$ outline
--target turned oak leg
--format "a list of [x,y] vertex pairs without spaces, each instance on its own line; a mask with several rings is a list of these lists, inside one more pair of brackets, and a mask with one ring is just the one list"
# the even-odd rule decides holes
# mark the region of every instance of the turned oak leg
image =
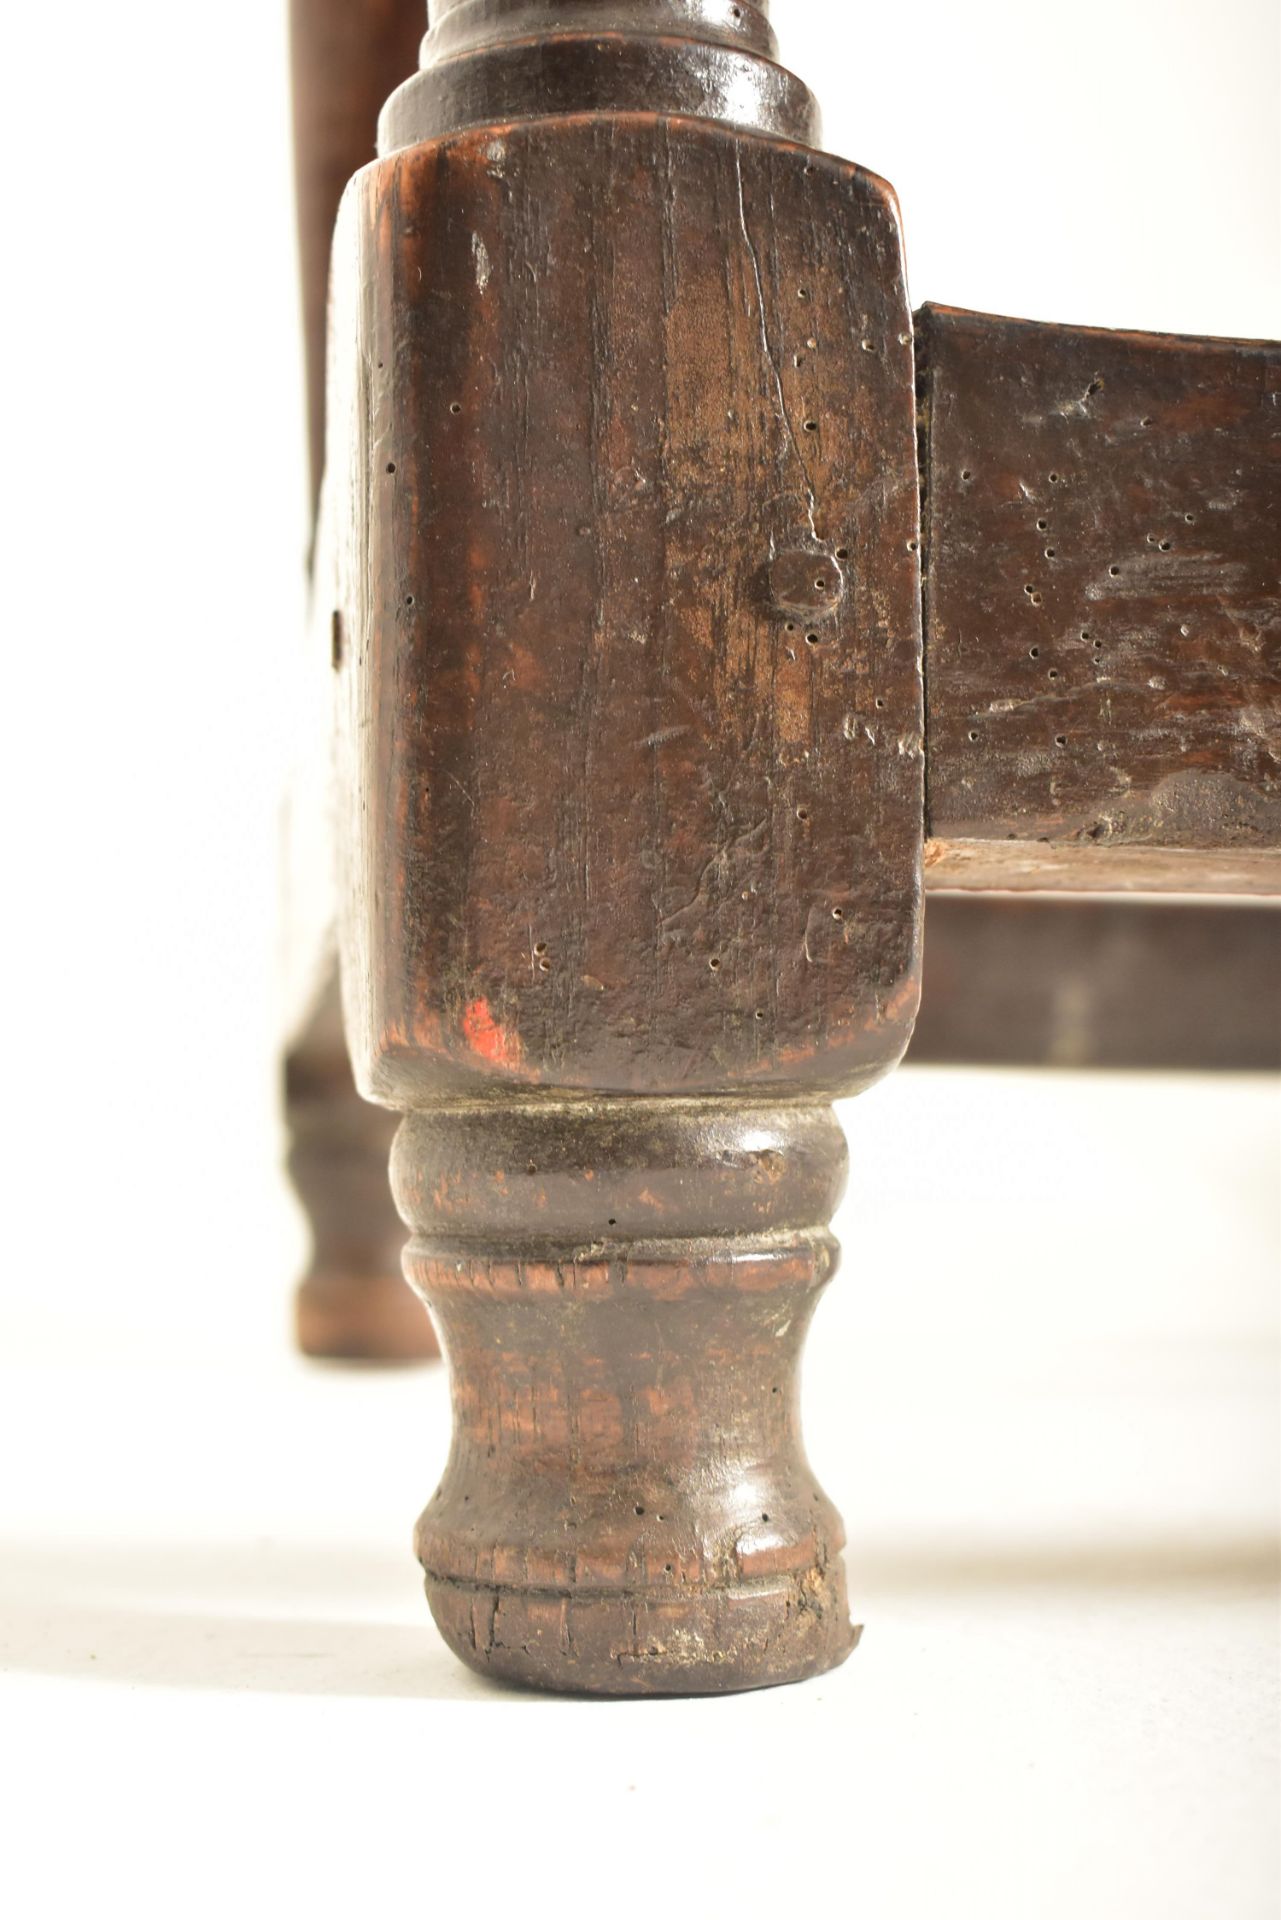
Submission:
[[415,1534],[432,1611],[450,1646],[471,1666],[523,1681],[602,1692],[697,1692],[764,1685],[824,1670],[851,1650],[838,1515],[811,1474],[801,1443],[797,1367],[813,1308],[838,1259],[827,1223],[845,1182],[845,1140],[829,1108],[803,1106],[744,1109],[721,1102],[598,1102],[585,1114],[528,1103],[410,1115],[398,1134],[392,1168],[399,1204],[413,1223],[406,1268],[437,1319],[452,1373],[455,1421],[451,1460]]
[[433,1613],[453,1649],[475,1667],[526,1683],[583,1692],[694,1693],[798,1680],[841,1661],[855,1642],[845,1601],[839,1518],[811,1474],[801,1445],[796,1368],[813,1306],[837,1259],[829,1228],[846,1161],[830,1102],[868,1087],[901,1057],[918,1003],[923,808],[916,423],[911,329],[893,196],[873,175],[816,153],[810,96],[764,56],[772,43],[759,8],[734,9],[710,54],[688,9],[655,0],[649,24],[680,26],[684,40],[643,32],[638,8],[618,37],[560,31],[558,6],[440,8],[441,57],[395,95],[383,117],[383,157],[348,189],[334,249],[327,562],[317,588],[332,609],[342,805],[344,1014],[360,1091],[404,1116],[393,1153],[394,1195],[411,1232],[406,1270],[435,1315],[452,1375],[454,1446],[416,1534]]
[[336,977],[313,1018],[285,1061],[285,1104],[289,1138],[288,1170],[308,1221],[312,1243],[311,1258],[295,1299],[296,1333],[302,1351],[315,1357],[390,1361],[433,1359],[439,1352],[430,1321],[401,1275],[404,1229],[387,1191],[386,1165],[397,1124],[392,1116],[358,1096],[342,1032]]
[[[464,1660],[516,1680],[585,1692],[694,1692],[803,1678],[849,1651],[837,1517],[810,1476],[800,1442],[794,1373],[809,1312],[835,1261],[828,1227],[843,1168],[830,1102],[870,1087],[904,1052],[919,999],[922,864],[949,885],[1201,878],[1267,885],[1275,867],[1275,803],[1259,719],[1269,696],[1254,655],[1274,583],[1257,574],[1273,354],[1257,344],[1149,340],[925,310],[918,363],[894,193],[873,175],[824,154],[809,90],[778,63],[764,0],[434,0],[420,70],[384,106],[378,154],[345,194],[332,259],[326,481],[316,588],[339,710],[345,1020],[360,1092],[404,1117],[392,1156],[412,1281],[436,1314],[452,1372],[454,1447],[416,1536],[435,1618]],[[931,841],[926,851],[922,598],[930,640]],[[1219,514],[1223,461],[1240,513]],[[1219,626],[1202,627],[1209,580]]]

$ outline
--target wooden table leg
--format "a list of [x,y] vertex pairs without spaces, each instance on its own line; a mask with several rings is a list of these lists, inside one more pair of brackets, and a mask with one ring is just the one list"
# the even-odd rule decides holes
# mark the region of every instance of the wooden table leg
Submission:
[[436,1357],[439,1351],[430,1322],[401,1275],[405,1230],[388,1193],[386,1167],[396,1125],[394,1118],[357,1095],[342,1031],[335,976],[313,1019],[285,1061],[285,1105],[290,1141],[288,1165],[293,1184],[305,1211],[312,1238],[311,1260],[296,1294],[296,1332],[301,1349],[313,1357],[410,1362]]
[[[930,309],[920,414],[896,203],[883,181],[821,152],[808,90],[776,63],[764,7],[678,0],[438,0],[419,72],[384,107],[379,156],[345,195],[334,251],[326,498],[316,584],[336,671],[343,801],[345,1015],[360,1092],[405,1116],[393,1154],[411,1278],[434,1311],[454,1378],[454,1449],[417,1532],[432,1608],[454,1650],[482,1671],[588,1692],[687,1692],[770,1684],[823,1670],[853,1645],[839,1568],[840,1523],[804,1464],[794,1390],[799,1341],[835,1255],[828,1228],[843,1161],[830,1101],[867,1088],[902,1056],[919,1000],[922,865],[947,884],[1276,884],[1276,793],[1263,746],[1274,683],[1249,665],[1250,710],[1203,684],[1195,629],[1166,603],[1211,576],[1161,573],[1175,537],[1147,525],[1137,557],[1110,556],[1123,496],[1146,526],[1152,461],[1172,486],[1205,486],[1206,459],[1251,464],[1264,439],[1275,354],[1264,347],[1036,330],[1046,408],[1029,407],[1026,326]],[[1160,577],[1155,639],[1186,672],[1177,701],[1158,670],[1115,716],[1105,637],[1079,612]],[[1273,603],[1250,551],[1222,670],[1259,639]],[[920,499],[928,514],[932,804],[926,841]],[[1068,610],[1077,635],[1047,666],[1031,619]],[[1139,488],[1124,487],[1143,382],[1155,383]],[[1214,582],[1228,581],[1238,525],[1207,549]],[[1053,719],[1069,667],[1082,724]],[[1002,635],[1013,692],[992,698]],[[1050,492],[1078,544],[1055,545]],[[1180,771],[1190,713],[1202,746]],[[1083,375],[1059,400],[1064,357]],[[985,395],[956,446],[965,401]]]
[[839,1555],[841,1526],[801,1451],[795,1368],[814,1301],[836,1262],[828,1224],[845,1172],[832,1098],[866,1088],[902,1055],[918,998],[923,809],[917,470],[911,335],[894,198],[875,177],[810,150],[817,123],[806,89],[764,57],[773,43],[759,8],[732,9],[705,40],[686,7],[627,8],[617,36],[553,30],[556,6],[441,8],[437,51],[383,114],[384,158],[352,183],[335,242],[328,541],[345,803],[345,1013],[360,1090],[406,1115],[393,1153],[396,1200],[413,1229],[407,1268],[435,1314],[453,1376],[454,1449],[416,1536],[433,1610],[454,1651],[482,1670],[538,1685],[593,1692],[694,1692],[771,1684],[824,1670],[853,1646]]

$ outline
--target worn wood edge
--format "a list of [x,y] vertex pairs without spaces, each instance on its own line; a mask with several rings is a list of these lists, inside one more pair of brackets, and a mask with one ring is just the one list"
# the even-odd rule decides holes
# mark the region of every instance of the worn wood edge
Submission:
[[1281,848],[1217,849],[1131,846],[1125,847],[1054,845],[1039,841],[929,838],[924,849],[925,890],[1103,893],[1166,892],[1199,895],[1281,897]]
[[933,321],[947,324],[1009,327],[1048,334],[1093,338],[1108,342],[1124,342],[1148,348],[1160,348],[1182,352],[1189,348],[1234,350],[1251,349],[1275,353],[1279,342],[1266,338],[1184,334],[1133,328],[1115,328],[1064,321],[1046,321],[925,301],[912,314],[918,331]]
[[684,1696],[750,1691],[814,1678],[842,1664],[857,1646],[864,1628],[849,1621],[844,1565],[838,1553],[832,1562],[804,1573],[742,1582],[738,1587],[683,1596],[678,1602],[651,1589],[594,1593],[504,1589],[491,1583],[449,1579],[425,1572],[424,1584],[432,1614],[445,1641],[464,1664],[489,1677],[534,1690],[609,1697]]

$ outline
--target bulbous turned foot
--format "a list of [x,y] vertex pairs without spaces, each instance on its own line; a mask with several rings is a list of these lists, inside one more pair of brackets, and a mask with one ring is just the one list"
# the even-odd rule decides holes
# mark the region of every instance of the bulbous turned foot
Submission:
[[449,1645],[472,1668],[524,1684],[589,1694],[717,1693],[802,1679],[837,1665],[856,1644],[846,1605],[840,1518],[811,1475],[801,1441],[796,1369],[811,1311],[837,1260],[827,1223],[845,1181],[845,1141],[829,1108],[626,1100],[411,1114],[397,1137],[392,1174],[401,1210],[414,1226],[405,1268],[435,1314],[451,1369],[455,1425],[450,1462],[415,1534],[432,1612]]
[[[434,1620],[450,1648],[469,1668],[512,1683],[555,1691],[604,1695],[686,1695],[740,1691],[800,1681],[837,1667],[856,1646],[861,1630],[850,1625],[842,1562],[838,1559],[789,1577],[723,1582],[692,1591],[603,1593],[592,1595],[439,1579],[427,1570],[425,1585]],[[419,1531],[419,1554],[430,1553],[432,1534]]]

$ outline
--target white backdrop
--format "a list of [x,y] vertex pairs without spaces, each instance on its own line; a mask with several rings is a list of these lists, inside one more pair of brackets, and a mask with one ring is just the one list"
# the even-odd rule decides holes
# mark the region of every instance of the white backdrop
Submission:
[[[7,854],[5,1236],[0,1278],[0,1553],[13,1569],[0,1756],[18,1805],[14,1912],[64,1914],[118,1875],[136,1912],[384,1912],[426,1900],[437,1846],[483,1859],[495,1899],[553,1880],[566,1821],[588,1821],[618,1914],[669,1871],[713,1912],[805,1897],[877,1914],[1260,1916],[1276,1912],[1266,1815],[1279,1775],[1266,1702],[1277,1680],[1263,1573],[1276,1506],[1277,1094],[1249,1082],[908,1072],[847,1110],[855,1172],[840,1224],[852,1253],[817,1326],[807,1385],[812,1452],[851,1524],[851,1570],[872,1626],[856,1660],[830,1683],[730,1705],[596,1713],[589,1780],[577,1708],[517,1723],[448,1666],[423,1616],[403,1538],[439,1464],[446,1410],[439,1378],[308,1370],[288,1356],[287,1311],[303,1235],[281,1175],[276,1098],[279,791],[302,628],[305,503],[283,0],[65,0],[7,18],[2,88],[7,280],[0,320],[6,547],[0,758]],[[829,145],[892,179],[903,201],[913,298],[1079,322],[1249,335],[1281,334],[1280,16],[1274,0],[922,0],[910,6],[775,0],[783,57],[821,92]],[[546,1767],[486,1826],[494,1754],[520,1747],[553,1728]],[[642,1874],[632,1845],[638,1809],[664,1840]]]

